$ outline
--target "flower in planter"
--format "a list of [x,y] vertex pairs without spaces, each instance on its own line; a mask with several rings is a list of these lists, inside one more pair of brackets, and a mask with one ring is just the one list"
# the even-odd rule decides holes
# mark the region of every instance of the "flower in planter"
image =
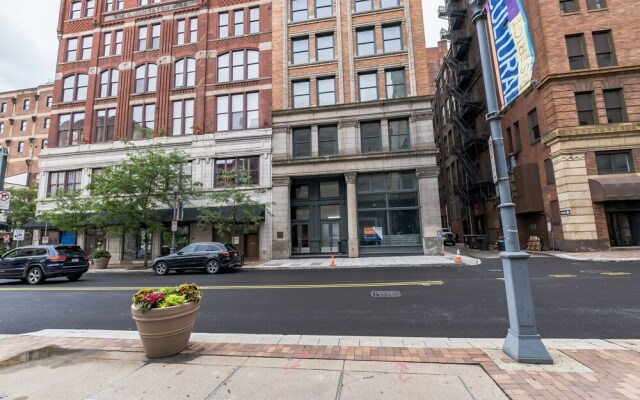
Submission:
[[176,287],[166,287],[158,289],[144,288],[139,290],[132,298],[133,306],[143,312],[143,313],[153,308],[163,308],[176,306],[192,302],[199,302],[202,297],[202,293],[194,282],[190,284],[182,284]]
[[94,259],[105,258],[110,258],[111,256],[111,255],[108,250],[99,249],[94,251],[93,256]]

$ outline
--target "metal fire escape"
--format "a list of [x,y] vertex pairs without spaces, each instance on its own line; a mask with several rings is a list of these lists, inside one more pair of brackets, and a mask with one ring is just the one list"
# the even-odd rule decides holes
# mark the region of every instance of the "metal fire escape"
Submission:
[[483,180],[482,174],[475,161],[478,157],[488,146],[488,135],[479,135],[472,127],[470,123],[482,112],[483,106],[481,102],[474,99],[469,91],[469,85],[473,80],[477,69],[468,59],[468,52],[470,48],[472,39],[470,34],[466,33],[464,23],[468,11],[461,0],[448,0],[445,6],[439,7],[438,12],[440,18],[448,19],[450,30],[442,29],[441,38],[450,42],[451,50],[444,60],[444,64],[455,76],[454,82],[447,84],[446,89],[448,95],[453,98],[458,106],[450,121],[455,127],[457,132],[460,136],[460,144],[453,147],[453,153],[456,157],[465,175],[465,181],[455,187],[453,191],[462,201],[466,205],[471,205],[485,201],[495,195],[495,185],[490,181]]

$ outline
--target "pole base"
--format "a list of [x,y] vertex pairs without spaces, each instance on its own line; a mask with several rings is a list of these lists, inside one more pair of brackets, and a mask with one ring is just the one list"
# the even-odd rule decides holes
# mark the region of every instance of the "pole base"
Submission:
[[539,335],[519,335],[510,329],[509,329],[503,345],[503,351],[511,358],[520,363],[543,364],[553,364],[553,360],[544,345]]

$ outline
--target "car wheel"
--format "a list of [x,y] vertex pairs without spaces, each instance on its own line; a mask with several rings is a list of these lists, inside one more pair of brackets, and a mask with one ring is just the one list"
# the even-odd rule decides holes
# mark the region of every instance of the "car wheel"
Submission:
[[209,260],[211,261],[208,261],[205,268],[207,273],[212,274],[217,274],[220,270],[220,264],[218,261],[214,260]]
[[154,269],[155,273],[160,276],[165,275],[167,275],[169,271],[169,265],[165,262],[159,262],[155,265]]
[[43,271],[38,267],[33,267],[28,270],[27,275],[27,283],[31,285],[36,285],[40,284],[45,281],[45,277]]
[[67,276],[67,279],[70,281],[75,281],[79,280],[82,276],[84,274],[80,273],[79,274],[75,274]]

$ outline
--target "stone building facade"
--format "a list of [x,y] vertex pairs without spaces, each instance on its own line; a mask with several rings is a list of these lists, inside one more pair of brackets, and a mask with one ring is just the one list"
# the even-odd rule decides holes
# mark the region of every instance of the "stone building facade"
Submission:
[[281,0],[273,3],[273,197],[276,203],[273,209],[273,254],[275,259],[314,254],[339,254],[355,257],[370,254],[443,254],[442,242],[436,238],[436,231],[440,226],[436,157],[432,123],[432,112],[421,5],[418,0],[323,1]]
[[[502,124],[506,151],[509,157],[513,192],[521,244],[534,235],[542,238],[543,248],[576,251],[635,245],[640,245],[640,176],[637,171],[640,152],[640,53],[635,42],[640,33],[636,23],[638,11],[631,0],[610,0],[606,1],[572,0],[558,2],[550,0],[523,0],[536,56],[533,78],[537,81],[535,87],[504,110]],[[451,0],[446,3],[451,12],[465,9],[467,2]],[[454,21],[455,14],[449,14],[450,24]]]
[[[219,172],[244,165],[256,176],[255,184],[266,192],[260,195],[265,202],[271,202],[271,3],[262,1],[227,1],[192,0],[174,1],[104,0],[92,1],[62,0],[60,9],[59,46],[54,88],[49,147],[42,155],[40,173],[39,210],[51,208],[52,188],[59,186],[81,188],[90,182],[91,175],[105,166],[124,159],[126,152],[122,139],[132,142],[140,149],[154,146],[184,151],[189,161],[185,169],[191,173],[193,180],[202,184],[203,198],[208,192],[217,190],[216,177]],[[77,241],[89,251],[99,246],[108,247],[115,262],[134,261],[140,257],[141,239],[137,234],[114,238],[105,236],[104,232],[87,229]],[[271,225],[268,212],[259,228],[233,240],[249,258],[271,259]],[[196,225],[196,213],[187,209],[178,229],[178,244],[222,239],[210,228]],[[150,245],[152,257],[168,251],[167,235],[157,231]],[[203,200],[193,206],[204,205]]]

